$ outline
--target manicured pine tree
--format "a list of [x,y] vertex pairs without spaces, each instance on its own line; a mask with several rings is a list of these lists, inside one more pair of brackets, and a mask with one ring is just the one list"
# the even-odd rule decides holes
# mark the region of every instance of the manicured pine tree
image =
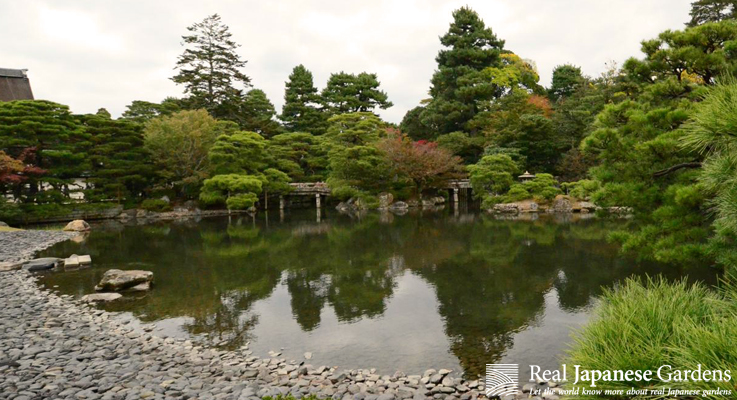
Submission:
[[[12,102],[0,102],[0,149],[13,158],[22,159],[31,167],[48,172],[44,174],[31,175],[25,182],[28,188],[17,193],[24,201],[59,202],[68,194],[69,185],[73,178],[81,177],[89,168],[88,152],[91,146],[89,135],[70,113],[67,106],[47,101],[14,101]],[[42,183],[49,185],[55,190],[42,190]]]
[[92,145],[89,151],[90,169],[88,182],[92,188],[86,192],[86,199],[91,200],[100,200],[115,199],[120,202],[125,200],[141,198],[145,190],[151,186],[156,171],[151,161],[151,157],[144,147],[143,128],[141,124],[125,120],[112,120],[99,113],[95,115],[88,115],[78,116],[79,120],[89,135]]

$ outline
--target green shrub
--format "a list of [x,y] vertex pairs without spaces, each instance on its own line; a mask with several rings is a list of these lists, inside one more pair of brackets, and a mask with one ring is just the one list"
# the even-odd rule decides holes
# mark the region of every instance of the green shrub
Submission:
[[[722,293],[712,290],[701,284],[688,285],[685,281],[671,283],[660,278],[646,281],[630,279],[617,289],[606,291],[592,321],[575,335],[575,342],[565,362],[569,365],[578,365],[587,370],[656,370],[664,365],[670,365],[674,369],[696,369],[700,363],[702,370],[737,370],[737,348],[734,344],[734,338],[737,333],[737,291],[732,285],[727,285]],[[598,381],[595,389],[658,388],[662,387],[682,389],[723,389],[736,390],[732,382],[705,382],[701,381],[673,382],[659,381],[654,371],[652,381],[610,382]]]
[[514,184],[503,198],[505,202],[513,202],[525,200],[531,198],[531,194],[528,191],[523,184]]
[[504,199],[502,196],[488,195],[484,196],[481,204],[481,208],[486,210],[491,209],[497,204],[502,203]]
[[358,196],[360,192],[359,190],[353,187],[345,185],[340,185],[332,186],[331,184],[331,196],[341,201],[344,201],[354,197]]
[[593,193],[600,189],[601,185],[600,181],[592,180],[582,180],[571,182],[566,182],[561,184],[562,188],[566,190],[568,195],[578,199],[589,199]]
[[[273,397],[269,396],[263,397],[263,400],[295,400],[297,399],[291,394],[286,396],[280,395],[275,396],[277,397]],[[310,396],[305,396],[301,398],[304,400],[317,400],[318,398],[314,395],[308,395]]]
[[171,210],[171,205],[164,200],[160,199],[146,199],[141,203],[140,208],[141,208],[147,211],[156,212],[163,212]]
[[560,189],[557,187],[558,183],[554,177],[550,174],[541,173],[536,175],[535,178],[522,184],[529,193],[537,200],[552,200],[557,195],[562,193]]
[[6,201],[2,201],[0,204],[0,221],[16,220],[22,216],[22,211],[18,205],[14,203]]
[[246,210],[254,206],[258,199],[257,195],[253,193],[246,193],[244,194],[238,194],[227,198],[226,203],[228,210]]

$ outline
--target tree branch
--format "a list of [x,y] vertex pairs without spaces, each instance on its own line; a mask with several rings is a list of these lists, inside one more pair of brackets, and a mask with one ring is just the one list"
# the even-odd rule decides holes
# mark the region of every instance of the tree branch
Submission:
[[663,170],[658,171],[652,174],[655,179],[656,178],[664,176],[681,169],[688,168],[701,168],[701,162],[689,162],[687,163],[683,163],[675,165]]

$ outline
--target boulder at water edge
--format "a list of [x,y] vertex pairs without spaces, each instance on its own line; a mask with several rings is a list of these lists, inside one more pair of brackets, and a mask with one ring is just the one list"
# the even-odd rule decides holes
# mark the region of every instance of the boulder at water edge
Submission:
[[138,270],[133,270],[125,271],[116,269],[112,269],[105,272],[101,281],[95,288],[96,291],[121,291],[127,289],[146,283],[150,284],[153,280],[153,272]]
[[385,193],[380,193],[378,196],[379,204],[379,208],[383,209],[387,208],[392,204],[394,200],[394,196],[390,193],[384,192]]
[[88,231],[90,230],[90,226],[86,221],[82,220],[75,220],[68,223],[63,230],[66,231],[83,232]]

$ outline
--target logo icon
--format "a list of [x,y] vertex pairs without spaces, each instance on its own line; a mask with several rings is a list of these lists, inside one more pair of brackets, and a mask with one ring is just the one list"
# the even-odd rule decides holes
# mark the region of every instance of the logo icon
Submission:
[[518,394],[519,388],[519,368],[518,364],[487,364],[486,369],[486,379],[485,390],[487,397],[498,396],[513,395]]

